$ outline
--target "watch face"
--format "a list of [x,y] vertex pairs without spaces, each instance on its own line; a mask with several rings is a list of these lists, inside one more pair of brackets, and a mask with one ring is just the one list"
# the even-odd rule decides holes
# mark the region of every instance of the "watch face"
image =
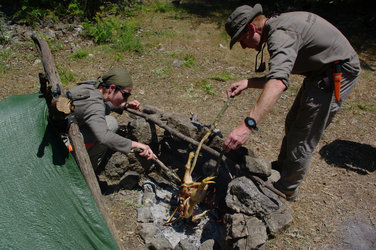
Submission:
[[253,130],[257,131],[258,129],[256,125],[256,121],[252,118],[251,117],[247,117],[246,119],[245,117],[245,122],[248,127],[253,129]]
[[251,128],[255,127],[256,124],[255,123],[254,119],[249,119],[248,117],[247,122],[248,126],[253,127]]

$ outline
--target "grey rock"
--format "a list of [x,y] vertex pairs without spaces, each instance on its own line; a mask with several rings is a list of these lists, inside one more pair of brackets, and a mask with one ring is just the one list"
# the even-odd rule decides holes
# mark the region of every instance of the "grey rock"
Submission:
[[234,214],[226,214],[224,217],[224,222],[226,229],[226,240],[236,239],[245,237],[249,234],[248,233],[246,225],[246,220],[247,216],[241,213],[238,213]]
[[264,160],[266,159],[256,158],[246,155],[245,158],[245,164],[241,169],[245,176],[256,175],[262,177],[269,177],[271,174],[271,165],[270,161]]
[[255,184],[249,179],[243,176],[244,177],[236,178],[230,182],[225,200],[227,206],[234,211],[239,213],[240,212],[249,215],[256,215],[263,216],[271,213],[279,209],[278,205],[268,197],[259,191]]
[[142,185],[143,193],[142,200],[142,204],[145,206],[149,206],[149,207],[153,205],[156,201],[156,194],[155,194],[153,185],[150,183],[145,183]]
[[210,239],[205,241],[204,241],[199,248],[199,250],[210,250],[214,249],[215,243],[216,242],[212,239]]
[[[153,135],[154,135],[151,127],[152,125],[154,129],[155,128],[154,124],[149,124],[145,119],[141,118],[137,118],[129,123],[128,128],[132,136],[132,140],[144,143],[150,145],[153,141]],[[162,136],[162,134],[159,135]]]
[[226,229],[226,240],[232,244],[231,248],[246,249],[254,249],[266,243],[268,237],[267,233],[267,229],[265,225],[261,220],[256,217],[252,216],[247,216],[243,214],[226,214],[224,220],[225,225]]
[[195,138],[196,132],[197,134],[197,129],[191,122],[189,118],[184,116],[184,115],[173,113],[175,114],[164,114],[163,116],[167,121],[167,125],[177,130],[183,134],[192,138]]
[[105,174],[108,179],[116,180],[120,180],[121,178],[129,168],[129,160],[127,156],[119,152],[115,152],[109,160],[105,167]]
[[264,223],[262,221],[255,217],[250,217],[247,221],[246,223],[249,234],[247,238],[247,244],[248,244],[246,249],[253,249],[257,248],[262,245],[265,244],[268,238],[266,227]]
[[147,114],[162,114],[165,112],[157,107],[150,105],[145,105],[143,108],[143,112]]
[[269,230],[272,235],[276,235],[281,232],[291,224],[293,220],[293,211],[290,205],[286,202],[282,202],[279,209],[269,214],[264,217],[264,220]]
[[277,182],[280,178],[280,173],[277,171],[273,169],[271,169],[271,174],[268,178],[268,182],[271,183]]
[[145,223],[150,223],[154,222],[154,218],[151,210],[149,206],[144,206],[146,207],[141,207],[137,208],[137,218],[138,222]]
[[185,239],[180,240],[178,244],[175,246],[174,250],[195,250],[198,248],[193,246],[194,244],[193,240],[192,240],[188,238],[183,238]]
[[55,24],[55,30],[57,30],[61,31],[66,29],[66,25],[64,23],[58,22],[60,23]]
[[184,62],[177,59],[174,59],[172,65],[178,67],[184,64]]
[[172,245],[171,244],[165,237],[162,233],[159,228],[152,223],[143,223],[138,226],[138,230],[140,234],[146,245],[146,249],[173,249]]
[[56,38],[56,34],[54,30],[48,28],[43,31],[43,32],[46,36],[47,39],[51,39]]
[[352,219],[347,219],[339,225],[340,228],[343,233],[342,245],[344,245],[344,249],[375,249],[376,245],[376,226],[370,222],[365,222],[358,220],[360,219],[356,219],[350,218]]

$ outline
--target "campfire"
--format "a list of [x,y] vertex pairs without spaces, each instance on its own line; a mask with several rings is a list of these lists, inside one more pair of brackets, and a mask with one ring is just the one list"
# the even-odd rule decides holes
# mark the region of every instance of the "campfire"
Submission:
[[164,112],[155,107],[145,106],[143,113],[132,111],[128,118],[122,117],[123,125],[120,132],[124,136],[150,145],[159,158],[155,161],[147,161],[136,154],[125,155],[118,153],[112,154],[105,166],[98,175],[103,188],[109,190],[139,187],[138,230],[146,245],[158,249],[197,249],[204,246],[210,249],[250,249],[261,247],[292,222],[292,211],[288,203],[280,196],[284,196],[272,187],[271,183],[277,172],[272,172],[270,162],[253,156],[246,148],[241,148],[228,154],[221,154],[224,139],[219,131],[215,129],[216,122],[210,125],[200,124],[194,115],[188,117],[178,114]]

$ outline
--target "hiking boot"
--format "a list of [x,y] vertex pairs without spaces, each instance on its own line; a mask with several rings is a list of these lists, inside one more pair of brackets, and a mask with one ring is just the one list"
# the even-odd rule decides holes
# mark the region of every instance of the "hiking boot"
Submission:
[[278,162],[279,161],[273,161],[271,164],[271,168],[279,172],[281,172],[281,167]]
[[276,183],[273,183],[274,188],[275,188],[284,194],[285,194],[286,198],[287,201],[291,202],[295,202],[297,200],[298,196],[298,192],[297,190],[293,191],[290,191],[283,188],[279,182],[274,182]]
[[296,202],[298,197],[298,196],[297,192],[293,192],[295,193],[289,195],[285,194],[286,196],[286,200],[290,202]]

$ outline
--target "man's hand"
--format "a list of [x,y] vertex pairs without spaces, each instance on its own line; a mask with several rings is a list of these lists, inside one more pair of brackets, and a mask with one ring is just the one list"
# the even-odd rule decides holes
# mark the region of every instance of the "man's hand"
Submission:
[[136,148],[140,151],[139,155],[143,157],[147,158],[147,160],[149,160],[153,158],[153,157],[157,159],[158,158],[153,152],[149,146],[138,142],[132,141],[132,148]]
[[136,100],[133,100],[128,103],[124,105],[126,105],[125,109],[126,108],[137,110],[140,110],[140,102]]
[[244,89],[248,88],[248,79],[245,79],[238,82],[233,83],[227,90],[226,93],[228,98],[232,96],[236,96],[240,94]]
[[242,123],[242,124],[235,128],[229,135],[225,141],[223,145],[223,149],[225,152],[229,152],[231,150],[235,150],[242,146],[248,139],[251,133],[251,130],[244,124],[246,123]]

